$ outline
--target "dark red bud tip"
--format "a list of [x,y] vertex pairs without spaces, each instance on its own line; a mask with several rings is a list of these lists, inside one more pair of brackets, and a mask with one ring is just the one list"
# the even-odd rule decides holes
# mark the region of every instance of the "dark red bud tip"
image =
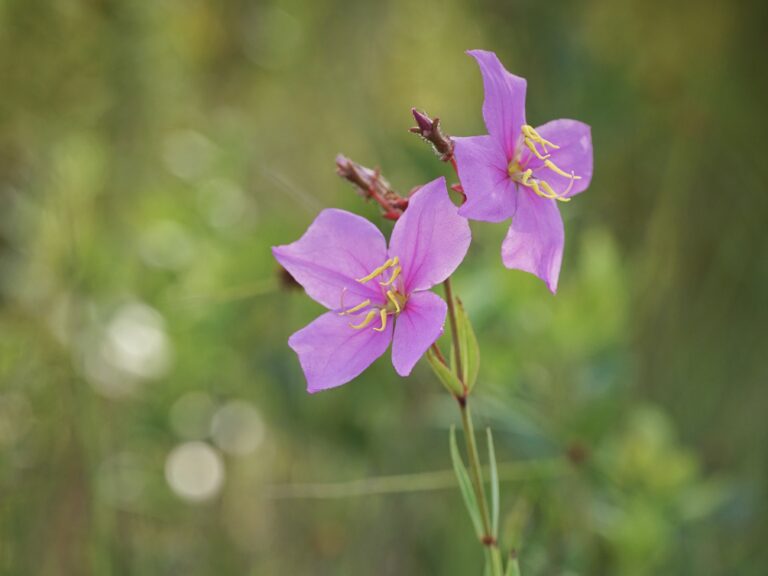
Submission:
[[417,123],[418,128],[412,128],[411,131],[415,133],[421,133],[425,135],[431,132],[433,128],[433,122],[431,118],[424,113],[420,111],[413,107],[411,111]]
[[410,132],[420,135],[425,140],[430,143],[435,151],[443,161],[447,162],[452,160],[453,156],[453,143],[450,137],[444,134],[440,126],[440,122],[439,118],[430,118],[427,114],[412,107],[411,111],[413,116],[417,123],[417,126],[410,129]]

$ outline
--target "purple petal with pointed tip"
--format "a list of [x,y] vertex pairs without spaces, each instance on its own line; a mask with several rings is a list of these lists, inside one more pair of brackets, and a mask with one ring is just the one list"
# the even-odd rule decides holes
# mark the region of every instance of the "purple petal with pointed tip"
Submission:
[[482,50],[473,50],[466,52],[477,60],[483,79],[485,97],[483,107],[483,115],[488,132],[499,144],[506,154],[508,162],[513,158],[514,149],[522,127],[525,122],[525,116],[526,80],[508,72],[499,60],[495,53]]
[[415,365],[420,358],[442,333],[447,311],[447,305],[444,300],[432,292],[426,291],[411,294],[404,310],[397,318],[393,339],[392,352],[392,359],[395,369],[400,376],[408,376]]
[[458,215],[458,209],[449,198],[444,178],[441,177],[425,185],[410,198],[408,208],[395,224],[390,243],[389,255],[398,257],[402,267],[402,276],[406,293],[427,289],[449,277],[462,261],[471,242],[471,233],[467,220]]
[[510,228],[502,245],[502,260],[506,267],[525,271],[534,274],[544,281],[552,293],[556,293],[564,245],[564,226],[555,200],[542,198],[528,190],[521,190],[518,199],[518,207]]
[[[585,190],[591,182],[593,167],[593,153],[590,126],[578,121],[567,119],[560,119],[546,123],[536,129],[543,138],[557,145],[560,149],[550,149],[550,160],[558,167],[568,174],[572,172],[581,178],[573,181],[573,185],[565,197],[571,197]],[[526,166],[534,170],[534,177],[543,179],[548,182],[555,192],[561,195],[567,190],[571,179],[559,175],[546,167],[543,161],[533,156]]]
[[507,159],[502,149],[491,136],[454,138],[454,154],[462,187],[467,201],[458,209],[461,216],[475,220],[491,222],[500,222],[513,216],[516,208],[516,188],[509,176]]
[[311,298],[330,309],[340,309],[342,292],[345,306],[353,306],[365,299],[370,299],[376,302],[383,302],[384,298],[375,283],[362,284],[356,281],[384,263],[387,258],[386,242],[380,231],[366,219],[346,211],[334,209],[328,209],[321,212],[303,236],[295,243],[272,248],[273,254],[278,261],[306,291]]
[[392,323],[390,322],[382,333],[372,329],[379,326],[377,320],[367,327],[357,330],[350,327],[348,317],[339,315],[335,312],[327,312],[289,338],[289,346],[297,353],[308,384],[307,390],[311,393],[339,386],[348,382],[356,377],[385,352],[392,338]]

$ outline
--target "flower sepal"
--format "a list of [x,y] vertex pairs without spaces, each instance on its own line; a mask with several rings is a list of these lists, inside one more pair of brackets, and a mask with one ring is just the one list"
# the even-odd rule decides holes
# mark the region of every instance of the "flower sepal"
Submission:
[[454,370],[450,369],[438,355],[432,346],[426,353],[426,357],[434,374],[438,379],[451,394],[458,398],[462,398],[465,396],[464,391],[464,386],[456,375]]
[[[460,350],[462,372],[461,377],[461,381],[465,384],[467,391],[467,395],[471,392],[477,380],[480,364],[480,357],[479,346],[474,329],[464,308],[463,304],[459,298],[455,298],[456,309],[457,331]],[[451,368],[453,373],[456,374],[456,358],[455,351],[452,349],[451,360]]]

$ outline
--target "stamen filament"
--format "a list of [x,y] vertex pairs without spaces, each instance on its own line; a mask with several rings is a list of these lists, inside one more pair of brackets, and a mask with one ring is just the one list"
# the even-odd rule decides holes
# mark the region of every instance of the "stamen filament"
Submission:
[[349,315],[354,313],[370,305],[372,300],[367,299],[350,309],[343,311],[339,313],[340,316]]
[[360,329],[364,328],[370,324],[377,314],[377,310],[370,310],[366,316],[366,318],[360,323],[356,325],[350,323],[350,327],[354,329]]
[[549,147],[555,149],[559,149],[559,146],[545,139],[531,126],[526,124],[522,126],[521,130],[525,137],[533,141],[542,145],[546,152],[546,148]]
[[554,199],[563,202],[567,202],[571,199],[563,196],[570,191],[573,183],[573,179],[570,180],[569,186],[563,194],[564,195],[558,195],[545,180],[539,179],[532,179],[533,169],[528,169],[523,173],[520,181],[522,185],[532,189],[538,196],[549,199]]
[[392,290],[388,290],[386,294],[387,298],[392,302],[395,307],[396,312],[398,315],[401,311],[401,308],[399,303]]
[[551,170],[559,175],[573,180],[577,179],[581,179],[581,177],[576,175],[572,172],[569,174],[565,172],[557,166],[550,160],[545,160],[544,165]]
[[[551,156],[549,154],[543,155],[538,151],[534,143],[531,139],[527,138],[523,141],[526,145],[537,158],[541,160],[545,160]],[[545,150],[546,153],[546,147]]]
[[543,180],[538,180],[538,184],[543,191],[542,195],[546,198],[557,198],[558,196],[547,182]]
[[398,256],[387,260],[384,264],[377,268],[368,275],[355,281],[361,283],[365,283],[373,279],[381,274],[386,270],[391,267],[398,265],[399,261]]
[[388,280],[384,282],[380,282],[380,285],[383,286],[387,287],[391,285],[397,278],[401,272],[402,271],[402,267],[398,265],[397,267],[396,265],[391,276]]
[[531,169],[527,169],[524,173],[523,171],[521,183],[525,186],[530,187],[529,180],[533,172],[533,170]]
[[[575,179],[580,179],[580,177],[578,177],[574,176],[572,171],[572,176],[569,183],[567,188],[566,189],[562,194],[562,196],[567,196],[567,195],[571,190],[573,186]],[[570,197],[566,199],[562,201],[570,201]]]
[[386,311],[383,307],[380,311],[381,326],[378,328],[373,328],[373,330],[378,332],[382,332],[385,330],[387,323],[387,313]]

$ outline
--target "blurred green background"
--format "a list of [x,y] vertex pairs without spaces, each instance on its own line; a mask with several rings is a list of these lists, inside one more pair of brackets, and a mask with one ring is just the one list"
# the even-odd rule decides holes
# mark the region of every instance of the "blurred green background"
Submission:
[[286,338],[317,315],[321,308],[282,280],[268,247],[296,240],[322,207],[337,206],[379,219],[333,172],[338,151],[383,171],[400,192],[450,171],[408,130],[412,105],[439,116],[451,135],[482,134],[480,75],[466,48],[494,49],[510,70],[528,79],[528,120],[535,125],[560,116],[583,120],[593,127],[595,174],[591,189],[563,208],[568,240],[558,296],[552,297],[536,278],[500,266],[499,247],[506,227],[473,223],[475,241],[454,282],[478,330],[484,360],[474,409],[477,426],[492,425],[503,470],[504,548],[519,548],[524,575],[768,574],[768,328],[768,130],[765,2],[642,0],[586,0],[582,2],[259,0],[1,0],[0,5],[0,573],[12,575],[235,574],[480,574],[482,556],[451,478],[446,431],[458,421],[456,408],[423,364],[402,381],[385,358],[344,388],[310,397]]

